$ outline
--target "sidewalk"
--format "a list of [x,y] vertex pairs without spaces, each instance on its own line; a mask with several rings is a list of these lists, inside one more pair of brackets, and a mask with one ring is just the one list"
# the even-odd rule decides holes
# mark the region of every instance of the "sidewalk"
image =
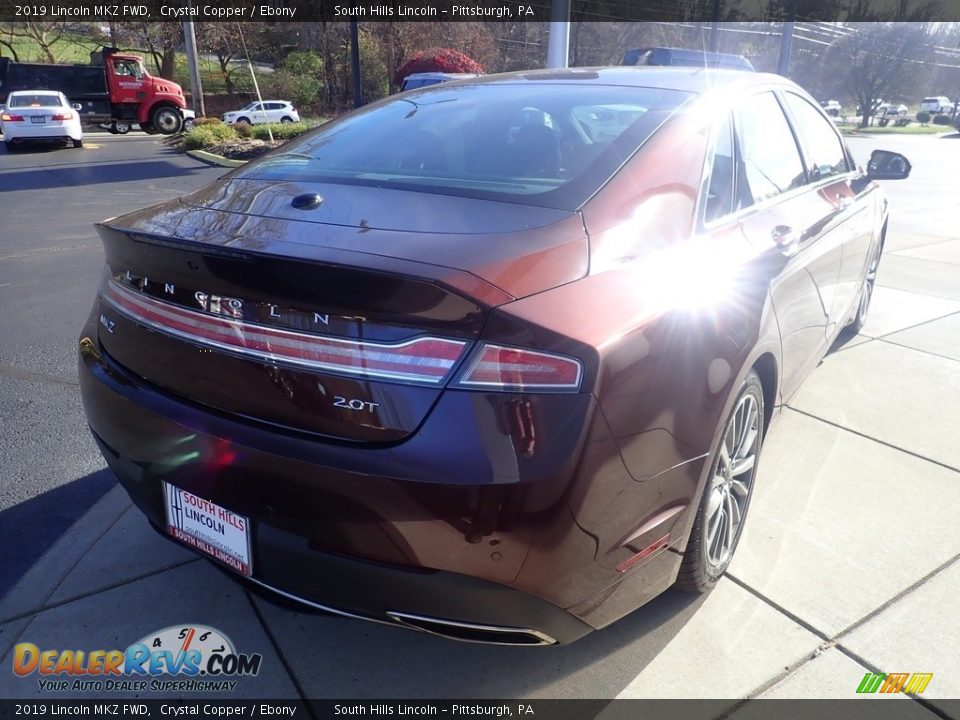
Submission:
[[204,560],[158,537],[117,486],[110,490],[55,542],[0,603],[0,698],[57,697],[39,693],[35,676],[21,680],[10,673],[12,645],[28,641],[45,648],[97,649],[122,647],[168,625],[201,623],[223,630],[241,651],[264,655],[260,676],[240,680],[235,697],[390,697],[552,698],[673,697],[730,698],[731,708],[746,696],[851,698],[866,672],[934,672],[922,699],[924,714],[941,699],[960,696],[960,618],[955,610],[960,590],[960,322],[960,238],[899,232],[889,237],[870,317],[863,334],[829,354],[768,434],[746,532],[728,576],[706,599],[671,591],[613,626],[566,647],[537,649],[466,645],[392,627],[293,611],[251,595]]

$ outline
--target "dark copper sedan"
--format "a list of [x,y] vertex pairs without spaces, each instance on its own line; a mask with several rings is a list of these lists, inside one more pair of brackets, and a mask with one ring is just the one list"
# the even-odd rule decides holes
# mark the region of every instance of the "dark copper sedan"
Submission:
[[805,92],[778,76],[682,68],[616,68],[490,76],[397,95],[347,115],[183,198],[101,223],[107,268],[97,301],[80,340],[80,385],[89,424],[111,468],[154,527],[264,587],[317,608],[467,640],[531,645],[567,642],[613,622],[676,583],[695,592],[713,587],[729,563],[742,532],[767,424],[847,325],[857,330],[865,319],[886,230],[888,204],[874,179],[906,177],[910,167],[901,155],[876,152],[867,171],[858,169],[831,121]]

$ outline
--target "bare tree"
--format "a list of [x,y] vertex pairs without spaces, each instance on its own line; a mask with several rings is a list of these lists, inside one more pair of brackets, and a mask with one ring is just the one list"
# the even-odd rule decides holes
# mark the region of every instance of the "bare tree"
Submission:
[[15,59],[19,59],[14,51],[11,38],[17,37],[34,41],[41,55],[40,59],[51,64],[57,61],[52,47],[61,39],[68,28],[68,22],[47,22],[27,21],[22,23],[10,24],[6,33],[10,41],[0,40],[2,44],[10,49]]
[[927,42],[931,28],[926,23],[861,23],[847,26],[853,31],[835,45],[826,63],[837,70],[843,85],[862,110],[860,127],[867,127],[878,100],[908,93],[930,55],[930,48]]
[[[247,71],[246,65],[233,63],[234,59],[242,57],[242,45],[238,22],[203,22],[196,25],[198,47],[201,53],[211,53],[216,56],[227,94],[231,96],[235,94],[236,86],[236,75]],[[262,23],[245,23],[243,36],[249,51],[255,55],[261,47]]]

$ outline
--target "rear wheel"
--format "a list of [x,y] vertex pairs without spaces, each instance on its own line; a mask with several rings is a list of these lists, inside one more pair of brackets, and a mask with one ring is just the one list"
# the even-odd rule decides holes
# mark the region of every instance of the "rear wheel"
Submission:
[[882,246],[876,256],[871,262],[866,275],[860,297],[856,313],[853,319],[845,328],[845,332],[852,336],[859,334],[865,326],[867,319],[874,290],[878,267],[882,250]]
[[131,126],[129,122],[121,120],[113,121],[112,128],[112,132],[119,134],[126,134],[130,132]]
[[757,463],[762,444],[764,424],[764,410],[762,386],[756,371],[751,370],[743,381],[730,414],[725,420],[719,446],[712,459],[710,471],[677,580],[677,585],[684,590],[701,593],[710,590],[718,581],[730,563],[740,538],[752,495]]
[[282,118],[281,119],[280,123],[285,124],[289,124],[293,123],[293,119],[288,116],[286,116]]
[[165,106],[156,109],[153,113],[151,119],[152,126],[157,129],[160,133],[168,135],[173,134],[179,131],[182,123],[182,119],[179,112],[174,107]]
[[82,139],[72,139],[72,142],[73,148],[80,148],[84,145]]

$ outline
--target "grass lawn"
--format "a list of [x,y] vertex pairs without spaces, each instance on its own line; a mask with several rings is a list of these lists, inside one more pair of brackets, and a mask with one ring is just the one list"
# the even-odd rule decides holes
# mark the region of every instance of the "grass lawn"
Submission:
[[904,127],[895,127],[891,125],[884,127],[875,126],[864,128],[860,128],[853,126],[840,126],[841,132],[845,135],[878,134],[896,134],[933,135],[956,132],[954,127],[942,125],[922,125],[913,123]]

